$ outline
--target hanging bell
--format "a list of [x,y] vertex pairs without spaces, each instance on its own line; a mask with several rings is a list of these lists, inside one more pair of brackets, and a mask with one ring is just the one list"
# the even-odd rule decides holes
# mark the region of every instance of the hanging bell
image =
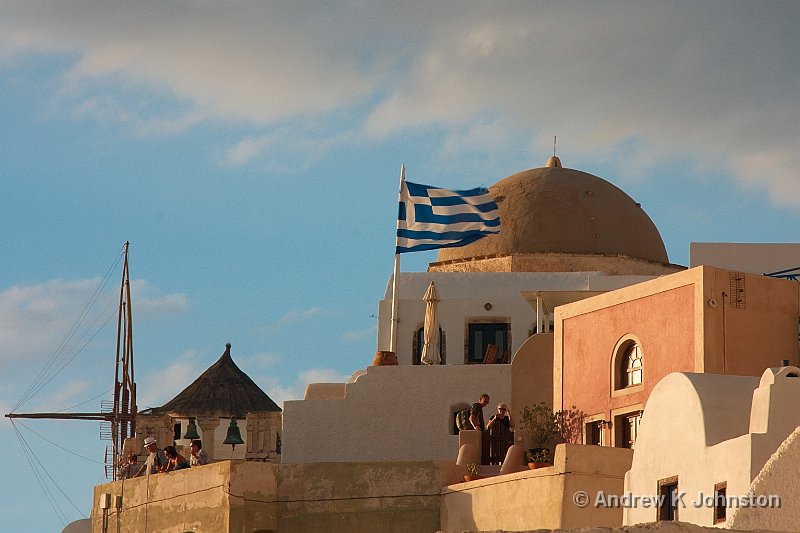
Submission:
[[222,444],[226,444],[232,445],[232,451],[235,450],[235,445],[240,444],[245,444],[241,437],[240,430],[236,422],[236,418],[232,418],[229,426],[227,432],[226,438]]
[[197,427],[194,418],[190,418],[185,434],[183,435],[183,439],[189,439],[193,440],[201,438],[200,437],[197,431]]

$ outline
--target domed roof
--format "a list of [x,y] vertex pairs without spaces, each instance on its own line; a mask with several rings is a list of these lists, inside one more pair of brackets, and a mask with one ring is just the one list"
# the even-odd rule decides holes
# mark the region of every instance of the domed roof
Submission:
[[489,188],[498,206],[501,222],[500,234],[486,237],[462,248],[444,248],[439,250],[437,261],[457,261],[474,257],[540,253],[624,255],[634,258],[663,263],[668,263],[667,253],[658,229],[639,204],[620,189],[599,177],[578,170],[562,168],[556,157],[547,167],[527,170],[509,176]]

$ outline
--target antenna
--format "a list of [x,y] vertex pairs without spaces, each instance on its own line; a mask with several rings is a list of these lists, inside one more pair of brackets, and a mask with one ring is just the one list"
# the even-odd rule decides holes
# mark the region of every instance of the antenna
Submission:
[[556,154],[557,136],[556,137],[554,134],[553,151],[553,155],[555,158]]

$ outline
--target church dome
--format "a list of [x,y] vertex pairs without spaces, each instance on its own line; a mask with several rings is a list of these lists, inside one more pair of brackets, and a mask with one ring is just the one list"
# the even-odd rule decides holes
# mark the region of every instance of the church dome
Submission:
[[551,158],[547,167],[527,170],[509,176],[489,188],[499,208],[501,223],[500,233],[486,237],[462,248],[444,248],[439,250],[437,262],[460,262],[480,257],[525,256],[532,254],[548,254],[624,256],[649,262],[668,263],[668,256],[658,229],[640,205],[620,189],[599,177],[578,170],[562,168],[557,158]]

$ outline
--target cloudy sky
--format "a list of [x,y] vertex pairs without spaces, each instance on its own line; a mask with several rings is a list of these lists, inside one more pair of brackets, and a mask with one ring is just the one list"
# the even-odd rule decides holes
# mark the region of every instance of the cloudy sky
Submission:
[[[1,412],[97,408],[113,381],[114,303],[122,244],[130,240],[136,368],[141,406],[157,405],[173,396],[218,358],[230,341],[235,361],[278,402],[299,397],[309,381],[341,380],[369,362],[375,349],[375,312],[391,269],[399,167],[405,161],[408,180],[448,187],[487,186],[514,172],[544,165],[556,134],[563,164],[604,177],[639,201],[660,229],[673,263],[688,264],[691,241],[795,242],[800,221],[800,34],[800,2],[780,2],[301,2],[61,2],[0,0],[0,346],[0,402]],[[12,425],[0,422],[0,444],[7,453],[6,474],[17,481],[0,488],[0,519],[21,531],[54,531],[91,510],[91,486],[101,479],[102,446],[95,423],[28,421],[19,432],[77,509],[54,487],[52,507],[34,476]],[[423,270],[434,254],[404,256],[402,270]]]

